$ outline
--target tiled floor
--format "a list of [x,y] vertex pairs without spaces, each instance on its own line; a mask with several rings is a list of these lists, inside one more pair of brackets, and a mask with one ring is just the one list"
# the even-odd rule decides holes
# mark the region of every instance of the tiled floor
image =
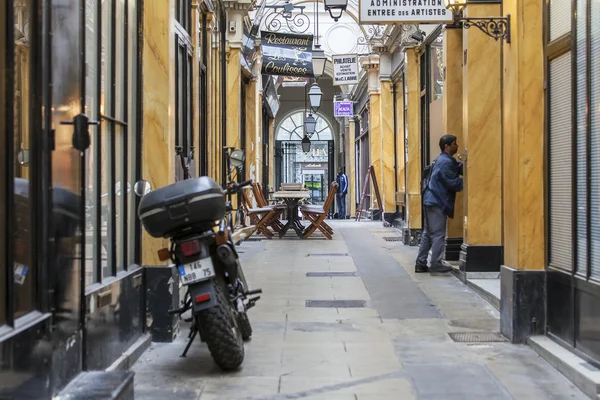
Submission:
[[[398,235],[397,230],[384,228],[378,222],[331,221],[335,234],[332,242],[318,237],[309,240],[287,239],[245,243],[241,246],[244,269],[250,286],[263,288],[262,300],[249,312],[254,331],[253,339],[246,343],[246,357],[241,370],[224,374],[214,364],[204,343],[195,342],[186,359],[179,357],[186,343],[187,331],[185,326],[174,343],[152,345],[135,365],[136,399],[269,399],[373,400],[404,399],[586,399],[583,394],[526,346],[506,343],[455,343],[447,332],[498,331],[498,312],[455,278],[414,274],[413,269],[416,250],[396,242],[386,242],[381,238]],[[365,308],[315,308],[306,306],[306,300],[365,300]],[[355,272],[357,276],[329,277],[307,277],[306,272]]]

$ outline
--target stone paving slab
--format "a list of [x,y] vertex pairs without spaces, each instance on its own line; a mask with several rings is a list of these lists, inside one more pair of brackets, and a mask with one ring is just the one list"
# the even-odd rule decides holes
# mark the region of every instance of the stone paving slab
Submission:
[[[498,331],[498,313],[469,288],[452,277],[433,277],[427,274],[413,274],[416,249],[394,242],[385,242],[382,237],[399,235],[398,230],[381,228],[381,223],[346,221],[330,221],[335,233],[332,242],[317,236],[309,240],[288,239],[243,243],[240,249],[246,277],[252,287],[263,287],[262,299],[249,312],[254,331],[253,339],[245,344],[246,358],[239,371],[224,373],[215,366],[205,345],[195,341],[186,359],[179,357],[186,343],[187,329],[185,322],[175,343],[153,343],[134,366],[136,400],[190,399],[259,400],[302,399],[322,400],[471,399],[586,399],[584,395],[529,348],[505,343],[456,343],[449,337],[448,332]],[[366,300],[364,308],[322,308],[306,307],[306,300]],[[307,277],[306,272],[356,271],[356,277]],[[306,256],[310,254],[347,253],[348,256]]]

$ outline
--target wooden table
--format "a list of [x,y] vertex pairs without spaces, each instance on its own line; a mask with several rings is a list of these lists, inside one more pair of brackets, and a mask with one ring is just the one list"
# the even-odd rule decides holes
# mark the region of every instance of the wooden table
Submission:
[[310,197],[309,191],[279,191],[272,194],[273,199],[280,199],[284,201],[288,209],[288,220],[286,224],[279,234],[279,237],[282,238],[290,227],[294,230],[299,237],[303,239],[304,226],[301,225],[298,216],[299,201]]

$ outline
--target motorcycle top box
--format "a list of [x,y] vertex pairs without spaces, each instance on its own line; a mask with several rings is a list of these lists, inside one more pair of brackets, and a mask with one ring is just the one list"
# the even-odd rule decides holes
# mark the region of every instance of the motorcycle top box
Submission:
[[161,237],[168,238],[174,235],[195,230],[209,230],[214,226],[216,221],[221,219],[225,213],[225,197],[222,188],[212,179],[208,177],[199,177],[178,182],[152,191],[143,196],[140,202],[138,214],[145,229],[151,236],[156,238]]

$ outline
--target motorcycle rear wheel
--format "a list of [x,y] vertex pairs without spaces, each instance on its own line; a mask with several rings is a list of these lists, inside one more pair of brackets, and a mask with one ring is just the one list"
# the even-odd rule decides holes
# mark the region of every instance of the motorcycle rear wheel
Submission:
[[218,306],[204,310],[198,315],[197,320],[198,327],[201,332],[201,336],[207,344],[208,348],[215,363],[224,371],[234,370],[240,367],[243,362],[245,354],[242,334],[235,313],[236,313],[227,294],[225,283],[222,277],[217,277],[214,282]]
[[238,326],[239,326],[243,340],[246,341],[250,339],[252,335],[252,327],[248,317],[247,312],[238,312],[237,317]]

